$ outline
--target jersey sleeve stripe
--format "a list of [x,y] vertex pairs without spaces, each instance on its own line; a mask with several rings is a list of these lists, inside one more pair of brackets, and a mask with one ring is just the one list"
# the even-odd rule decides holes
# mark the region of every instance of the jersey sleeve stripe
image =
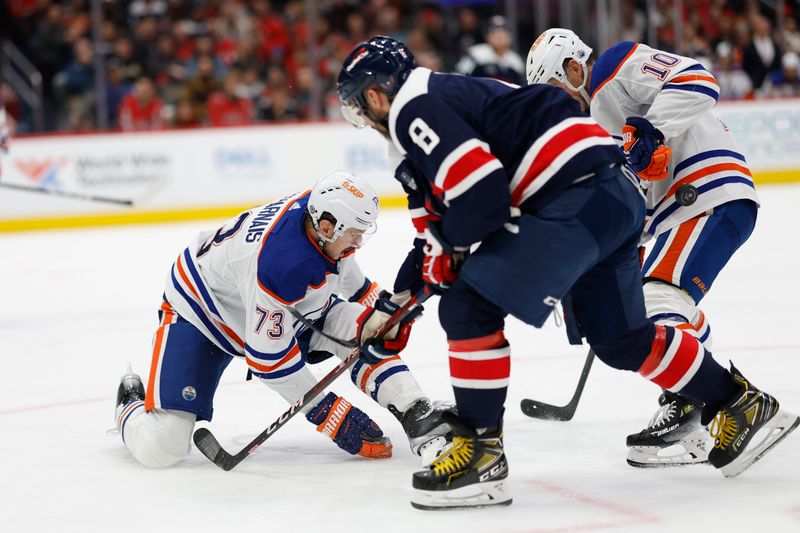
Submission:
[[247,363],[250,368],[258,372],[266,374],[273,372],[286,365],[291,360],[300,355],[300,348],[295,338],[292,343],[292,344],[284,356],[274,364],[270,365],[266,365],[259,362],[252,357],[249,350],[247,353]]
[[294,373],[298,371],[304,367],[305,363],[301,358],[298,362],[291,366],[267,373],[256,371],[251,367],[252,373],[257,377],[261,379],[268,380],[281,378]]
[[450,188],[445,189],[445,199],[449,201],[454,199],[467,191],[478,182],[492,173],[503,168],[502,163],[493,157]]
[[558,130],[549,136],[545,143],[540,145],[538,139],[523,158],[522,163],[518,168],[511,183],[512,205],[519,205],[539,190],[573,157],[582,151],[598,145],[617,145],[603,128],[593,121],[572,122],[564,121],[556,126]]
[[488,144],[472,137],[455,148],[443,159],[438,169],[434,179],[434,184],[438,189],[443,191],[452,186],[465,177],[477,168],[486,162],[487,157],[493,157],[489,152],[489,148]]
[[[593,79],[591,85],[594,85],[594,89],[590,92],[590,98],[593,98],[604,85],[613,79],[630,56],[635,52],[638,47],[638,43],[629,42],[625,42],[614,46],[615,50],[610,50],[603,54],[605,57],[603,62],[598,61],[593,70]],[[600,81],[595,86],[594,80],[594,76],[599,76]],[[614,70],[607,74],[612,67]],[[619,58],[615,64],[613,60]],[[610,56],[605,54],[613,54]],[[627,49],[628,45],[631,48]]]
[[678,76],[667,81],[672,84],[684,83],[694,81],[703,81],[708,82],[714,85],[714,86],[718,86],[717,80],[713,76],[691,75],[687,75],[683,76]]
[[680,90],[692,92],[698,92],[706,95],[710,97],[716,101],[719,99],[719,94],[716,90],[700,85],[691,85],[665,84],[662,88],[662,90]]
[[255,358],[264,361],[274,361],[283,359],[291,351],[298,346],[295,338],[292,338],[292,341],[289,346],[282,350],[273,353],[261,352],[248,345],[245,346],[246,355],[251,359]]

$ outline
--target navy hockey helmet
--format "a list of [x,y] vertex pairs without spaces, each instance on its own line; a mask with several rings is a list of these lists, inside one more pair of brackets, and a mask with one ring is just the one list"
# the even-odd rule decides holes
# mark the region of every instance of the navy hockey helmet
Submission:
[[413,54],[405,44],[386,36],[377,36],[359,45],[346,57],[338,78],[337,91],[342,104],[342,113],[355,127],[362,128],[367,125],[363,115],[368,106],[363,94],[366,89],[377,84],[391,100],[396,94],[416,65]]

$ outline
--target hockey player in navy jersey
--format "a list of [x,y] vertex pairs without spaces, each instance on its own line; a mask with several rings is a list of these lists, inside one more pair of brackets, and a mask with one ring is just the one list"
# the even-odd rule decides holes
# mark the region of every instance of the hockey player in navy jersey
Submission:
[[[756,223],[758,199],[749,168],[730,131],[711,113],[720,93],[715,78],[698,61],[633,42],[620,42],[595,58],[591,50],[572,30],[556,28],[545,31],[532,45],[527,60],[528,83],[551,83],[563,88],[623,145],[646,190],[647,213],[644,240],[654,239],[643,265],[644,294],[648,317],[658,324],[673,326],[696,336],[710,350],[712,338],[709,322],[698,306],[731,256],[749,237]],[[700,423],[701,405],[667,387],[659,398],[660,407],[645,430],[628,436],[628,463],[634,466],[677,466],[707,461],[706,432]]]
[[[561,89],[541,84],[520,88],[502,82],[433,72],[416,66],[408,47],[390,38],[376,37],[357,46],[344,61],[337,85],[345,116],[357,127],[370,126],[391,140],[395,173],[409,194],[409,207],[422,235],[398,273],[394,291],[408,290],[421,280],[440,290],[439,317],[448,339],[450,372],[458,413],[453,444],[426,469],[414,474],[412,505],[426,509],[503,505],[512,501],[503,484],[508,474],[502,431],[503,411],[510,371],[510,349],[502,331],[507,313],[539,328],[559,302],[563,302],[571,342],[586,338],[600,359],[614,368],[638,372],[647,379],[704,404],[703,419],[720,427],[709,461],[727,476],[739,474],[798,424],[798,417],[780,410],[775,399],[755,388],[738,370],[722,368],[695,337],[669,325],[654,324],[646,315],[637,247],[646,211],[635,175],[624,165],[625,157],[609,134]],[[749,446],[753,434],[766,426],[771,432],[767,439]]]
[[[307,365],[334,355],[343,359],[352,352],[294,318],[297,312],[330,337],[359,340],[362,354],[350,373],[354,384],[399,419],[409,439],[412,451],[420,455],[426,447],[443,445],[450,428],[419,387],[398,353],[407,343],[412,321],[405,319],[382,339],[373,339],[375,333],[388,319],[393,308],[392,297],[364,276],[353,256],[366,235],[375,230],[379,207],[377,195],[367,183],[348,172],[336,171],[320,179],[312,189],[240,213],[217,229],[201,233],[179,255],[168,276],[153,346],[152,361],[146,389],[138,375],[129,372],[119,384],[116,412],[117,426],[124,443],[138,461],[150,467],[168,467],[188,455],[195,421],[212,419],[213,400],[221,375],[233,358],[244,359],[251,373],[291,403],[301,397],[317,383]],[[346,452],[374,458],[391,457],[392,446],[376,423],[342,397],[328,391],[302,408],[308,420]]]

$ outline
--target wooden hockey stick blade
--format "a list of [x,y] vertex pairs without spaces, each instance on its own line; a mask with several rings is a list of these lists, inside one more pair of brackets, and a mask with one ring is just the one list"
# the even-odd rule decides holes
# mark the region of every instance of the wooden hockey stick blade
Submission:
[[[305,404],[315,398],[353,364],[358,358],[360,354],[360,348],[356,348],[333,369],[299,399],[292,404],[280,417],[258,435],[240,451],[234,455],[224,450],[210,430],[204,427],[196,430],[193,435],[193,439],[198,449],[210,460],[219,467],[226,471],[230,471],[259,447],[275,432],[300,411]],[[400,308],[376,333],[376,337],[382,337],[407,315],[415,306],[424,302],[431,294],[430,290],[426,287],[421,290]]]
[[520,406],[523,413],[531,417],[539,419],[557,421],[568,421],[572,419],[574,415],[588,377],[595,356],[594,351],[590,349],[588,354],[578,382],[577,387],[570,402],[563,406],[557,406],[530,399],[523,399]]
[[46,194],[54,196],[58,196],[73,199],[129,206],[133,206],[133,201],[128,199],[119,199],[99,196],[81,193],[64,191],[57,189],[51,189],[40,187],[30,187],[22,185],[4,182],[0,182],[0,187],[29,192]]

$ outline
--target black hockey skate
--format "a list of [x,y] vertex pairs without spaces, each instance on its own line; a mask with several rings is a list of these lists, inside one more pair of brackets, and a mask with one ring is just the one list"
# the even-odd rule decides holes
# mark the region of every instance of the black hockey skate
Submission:
[[422,457],[424,466],[429,465],[453,439],[453,429],[443,415],[447,411],[443,406],[433,405],[426,399],[420,399],[404,412],[400,412],[393,405],[389,405],[388,409],[400,422],[408,438],[412,453]]
[[659,398],[659,408],[646,428],[637,434],[629,435],[626,440],[628,451],[627,461],[629,465],[642,468],[669,467],[706,463],[708,458],[706,446],[708,434],[704,426],[700,423],[702,404],[698,404],[687,398],[665,390]]
[[[512,504],[512,497],[505,491],[504,482],[508,475],[508,465],[504,454],[501,427],[495,432],[478,435],[472,432],[467,432],[454,436],[451,446],[438,456],[428,468],[414,473],[412,479],[413,493],[411,505],[416,508],[426,510],[438,510],[481,507]],[[456,430],[461,433],[461,427]]]
[[120,418],[127,406],[135,402],[144,401],[145,397],[145,390],[140,376],[134,373],[129,366],[127,373],[121,378],[117,393],[117,397],[115,413],[115,418],[119,427]]
[[[800,423],[798,416],[781,410],[777,400],[754,386],[731,364],[731,374],[740,391],[717,411],[712,406],[703,410],[703,420],[711,423],[709,431],[714,441],[714,447],[709,454],[709,462],[721,471],[725,477],[735,477],[751,466],[796,428]],[[759,430],[765,430],[765,435],[754,444],[750,443]]]

